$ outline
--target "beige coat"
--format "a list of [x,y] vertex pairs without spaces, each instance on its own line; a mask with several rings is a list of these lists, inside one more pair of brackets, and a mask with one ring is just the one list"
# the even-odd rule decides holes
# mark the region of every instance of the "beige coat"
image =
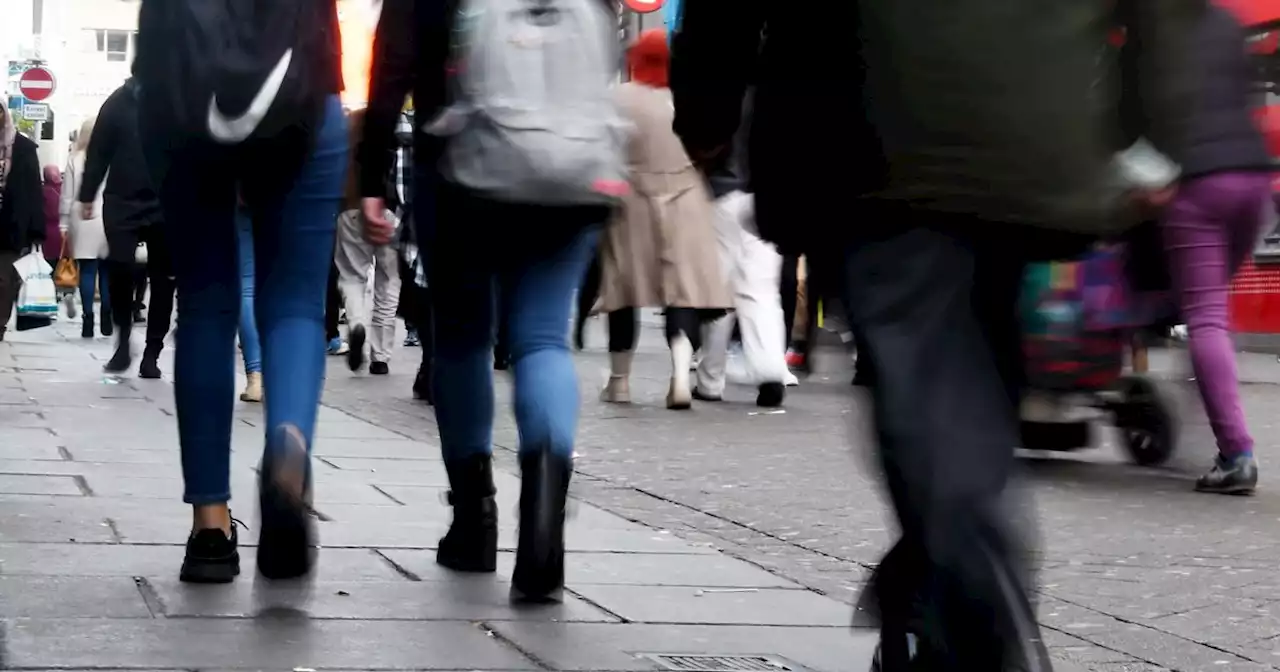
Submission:
[[72,258],[89,260],[94,259],[106,259],[108,252],[108,248],[103,219],[103,191],[106,182],[100,187],[94,203],[94,218],[89,220],[82,219],[81,205],[77,201],[85,165],[84,152],[74,151],[68,160],[64,175],[60,206],[60,228],[65,238],[69,235],[68,252]]
[[625,198],[602,238],[601,251],[602,284],[597,310],[606,312],[628,307],[731,308],[732,297],[722,272],[714,220],[715,213],[705,183],[672,130],[673,110],[670,91],[629,83],[619,86],[617,97],[621,113],[634,126],[628,145],[631,193]]

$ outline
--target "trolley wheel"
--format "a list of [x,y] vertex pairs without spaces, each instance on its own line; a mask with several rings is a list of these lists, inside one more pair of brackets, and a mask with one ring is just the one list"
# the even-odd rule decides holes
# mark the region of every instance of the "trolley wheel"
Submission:
[[1068,452],[1088,447],[1091,442],[1091,430],[1089,421],[1047,422],[1022,420],[1021,425],[1022,448],[1028,450],[1058,452]]
[[1144,466],[1155,466],[1165,463],[1176,450],[1178,428],[1173,401],[1152,378],[1138,375],[1130,375],[1121,378],[1117,384],[1121,399],[1112,406],[1116,426],[1120,431],[1124,445],[1134,463]]

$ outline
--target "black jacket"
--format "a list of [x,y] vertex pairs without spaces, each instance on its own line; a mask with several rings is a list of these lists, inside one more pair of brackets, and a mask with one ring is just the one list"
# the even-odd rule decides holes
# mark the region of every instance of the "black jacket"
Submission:
[[19,252],[33,244],[42,243],[45,238],[41,174],[36,144],[25,136],[17,135],[12,150],[10,172],[4,188],[3,201],[0,205],[0,251]]
[[802,252],[818,238],[847,231],[850,200],[883,185],[885,170],[879,140],[862,107],[865,70],[856,39],[859,29],[858,2],[826,2],[816,14],[786,4],[761,0],[685,0],[679,31],[673,37],[671,84],[676,110],[674,128],[695,161],[726,161],[741,123],[745,92],[754,81],[755,89],[748,155],[749,189],[755,193],[756,216],[763,235],[786,252]]
[[[1179,87],[1171,92],[1176,102],[1171,108],[1181,131],[1173,141],[1156,142],[1158,147],[1181,165],[1184,177],[1194,177],[1222,171],[1241,170],[1271,170],[1271,161],[1263,137],[1253,121],[1251,111],[1263,101],[1256,99],[1255,77],[1247,54],[1245,32],[1232,14],[1220,8],[1208,7],[1184,32],[1182,53],[1187,57],[1176,63]],[[1126,143],[1149,135],[1167,119],[1153,119],[1155,114],[1141,88],[1130,83],[1141,60],[1143,43],[1131,39],[1121,51],[1122,83],[1121,111]]]
[[160,205],[145,159],[140,138],[136,81],[131,78],[108,97],[100,110],[88,148],[83,179],[78,197],[80,203],[92,203],[105,177],[103,222],[108,230],[133,230],[162,221]]

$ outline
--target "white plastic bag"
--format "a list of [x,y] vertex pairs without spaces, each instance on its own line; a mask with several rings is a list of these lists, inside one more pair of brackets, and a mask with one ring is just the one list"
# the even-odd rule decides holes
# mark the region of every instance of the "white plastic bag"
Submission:
[[13,265],[22,282],[19,292],[16,310],[18,317],[46,317],[50,319],[56,316],[58,309],[57,291],[52,278],[53,269],[44,258],[41,250],[37,247],[28,254],[17,260]]

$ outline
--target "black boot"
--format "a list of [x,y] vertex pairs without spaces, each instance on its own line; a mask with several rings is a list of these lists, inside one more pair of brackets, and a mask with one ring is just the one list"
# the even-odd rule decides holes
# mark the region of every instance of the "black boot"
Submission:
[[485,573],[496,571],[498,525],[491,455],[477,455],[469,458],[446,463],[450,485],[448,500],[453,509],[453,518],[449,531],[438,543],[437,563],[454,571]]
[[116,349],[112,357],[104,367],[104,371],[109,374],[122,374],[132,366],[132,354],[130,348],[130,324],[119,325]]
[[571,460],[545,450],[520,456],[522,483],[517,557],[512,582],[511,597],[515,602],[559,602],[562,598],[564,579],[564,523],[568,488],[572,470]]
[[87,339],[92,339],[94,336],[94,329],[95,327],[94,316],[91,305],[90,309],[85,311],[82,318],[82,328],[81,337]]
[[414,399],[421,401],[425,401],[428,405],[433,405],[433,393],[431,387],[431,368],[424,363],[419,369],[415,378],[412,389]]
[[158,360],[162,346],[149,345],[145,349],[139,371],[139,377],[145,379],[161,379],[162,373],[158,365]]

